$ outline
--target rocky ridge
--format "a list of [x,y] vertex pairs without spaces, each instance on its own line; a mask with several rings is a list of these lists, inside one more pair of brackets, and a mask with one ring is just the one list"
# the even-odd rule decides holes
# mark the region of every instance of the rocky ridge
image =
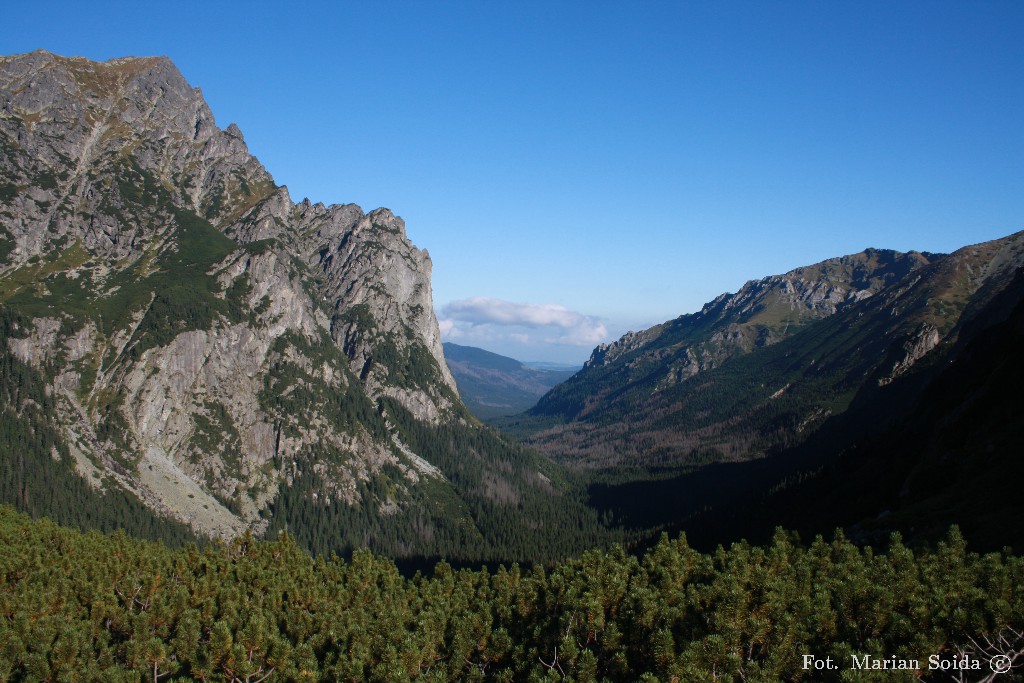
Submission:
[[625,462],[671,464],[758,458],[799,441],[844,409],[864,381],[885,387],[938,349],[954,348],[961,330],[1004,289],[1024,263],[1024,233],[997,240],[967,247],[948,255],[868,250],[745,284],[736,294],[725,294],[706,304],[700,311],[624,337],[612,344],[596,348],[584,370],[543,397],[525,422],[533,434],[530,443],[557,458],[596,468]]
[[[830,259],[814,265],[748,282],[735,293],[724,293],[702,307],[698,313],[683,316],[641,332],[629,332],[614,343],[598,345],[585,367],[607,365],[626,355],[657,345],[662,355],[674,354],[679,356],[669,374],[684,378],[714,367],[733,355],[776,343],[794,333],[804,324],[832,315],[845,306],[866,299],[916,269],[932,262],[939,255],[915,252],[901,253],[889,250],[868,249],[860,253]],[[682,329],[711,330],[694,344],[688,339],[673,339]]]
[[[889,250],[868,249],[857,254],[834,258],[782,274],[749,281],[735,293],[725,293],[704,305],[698,313],[684,315],[640,332],[629,332],[617,341],[596,347],[578,376],[542,398],[537,408],[538,412],[584,416],[592,405],[600,405],[602,398],[629,384],[654,381],[661,387],[671,386],[719,366],[731,358],[773,345],[796,333],[807,325],[832,315],[850,305],[864,300],[942,255],[916,252],[902,253]],[[575,383],[588,387],[587,391],[574,391]]]

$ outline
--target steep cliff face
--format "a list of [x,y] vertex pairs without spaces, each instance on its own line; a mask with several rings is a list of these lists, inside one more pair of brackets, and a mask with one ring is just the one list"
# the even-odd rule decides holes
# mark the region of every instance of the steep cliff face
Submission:
[[6,352],[41,372],[54,401],[53,414],[78,465],[102,490],[117,486],[132,492],[154,510],[187,522],[200,533],[225,536],[272,525],[284,496],[295,511],[298,481],[306,503],[412,515],[430,502],[418,491],[427,479],[451,489],[445,474],[411,449],[401,434],[451,425],[478,430],[463,408],[444,358],[431,300],[429,255],[408,241],[403,221],[385,208],[366,213],[354,205],[295,204],[249,152],[237,125],[219,128],[202,97],[166,58],[128,58],[99,63],[38,52],[0,59],[0,302],[13,322]]

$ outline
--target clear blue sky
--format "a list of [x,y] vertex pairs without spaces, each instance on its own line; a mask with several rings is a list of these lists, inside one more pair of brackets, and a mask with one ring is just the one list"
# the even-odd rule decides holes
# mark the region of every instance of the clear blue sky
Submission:
[[433,255],[435,307],[452,339],[528,360],[584,360],[596,342],[688,312],[743,282],[867,247],[945,251],[1024,229],[1024,2],[479,2],[207,3],[22,3],[5,9],[0,52],[13,53],[42,49],[101,60],[124,55],[166,54],[202,89],[221,126],[238,122],[252,151],[295,199],[389,207],[406,220],[410,238]]

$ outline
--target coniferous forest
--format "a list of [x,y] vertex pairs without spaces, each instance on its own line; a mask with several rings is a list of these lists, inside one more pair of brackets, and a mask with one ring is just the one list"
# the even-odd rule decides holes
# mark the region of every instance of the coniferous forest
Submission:
[[267,542],[245,536],[227,544],[178,548],[116,534],[83,533],[30,519],[6,506],[0,509],[0,581],[0,679],[41,681],[485,681],[795,681],[992,680],[993,668],[1013,667],[1024,645],[1024,561],[1006,553],[970,554],[956,529],[932,549],[911,552],[896,535],[882,553],[860,548],[843,538],[803,543],[780,530],[766,548],[739,543],[705,555],[666,535],[641,558],[626,554],[621,547],[592,551],[551,568],[510,566],[457,570],[442,562],[428,575],[403,576],[392,561],[362,550],[347,561],[334,557],[313,559],[286,536]]

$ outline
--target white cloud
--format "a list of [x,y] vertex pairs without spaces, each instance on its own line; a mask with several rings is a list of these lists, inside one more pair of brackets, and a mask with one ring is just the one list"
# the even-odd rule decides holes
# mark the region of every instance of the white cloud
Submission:
[[558,304],[540,304],[518,303],[479,296],[449,303],[442,308],[442,315],[448,319],[459,320],[476,324],[491,323],[502,325],[518,325],[534,327],[552,325],[568,329],[586,322],[596,322],[595,318],[573,312]]
[[439,319],[438,321],[440,332],[443,338],[447,340],[453,339],[458,337],[460,332],[455,326],[454,320],[446,319]]
[[549,343],[592,347],[607,341],[609,336],[606,328],[603,324],[599,324],[593,328],[583,327],[575,328],[569,331],[569,333],[558,337],[548,338],[545,341]]
[[577,346],[593,346],[607,340],[608,332],[605,326],[598,318],[581,314],[558,304],[537,304],[512,302],[480,296],[452,302],[442,307],[440,321],[442,334],[446,340],[462,339],[479,341],[502,338],[524,344],[535,338],[525,333],[523,328],[548,330],[548,334],[544,336],[544,343]]

